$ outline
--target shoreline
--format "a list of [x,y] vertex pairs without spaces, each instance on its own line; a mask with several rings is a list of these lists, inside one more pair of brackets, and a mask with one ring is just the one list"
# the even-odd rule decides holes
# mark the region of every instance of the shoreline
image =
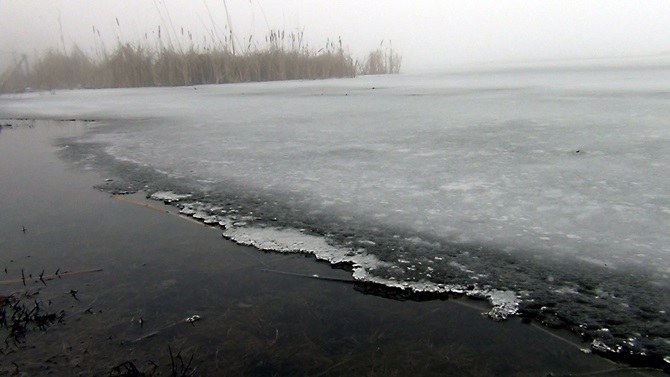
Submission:
[[[337,281],[351,279],[351,274],[297,254],[264,253],[220,238],[212,228],[164,214],[176,208],[153,201],[151,210],[110,199],[108,194],[91,189],[105,180],[97,172],[67,163],[57,157],[53,141],[64,134],[82,132],[71,125],[38,126],[34,128],[14,127],[0,132],[0,154],[3,164],[0,184],[4,234],[2,263],[8,270],[2,280],[28,275],[102,268],[100,273],[58,278],[43,284],[39,279],[23,288],[20,283],[2,287],[15,292],[37,290],[40,302],[51,302],[52,310],[65,312],[64,323],[53,324],[47,331],[33,330],[27,333],[24,340],[2,356],[12,363],[0,372],[19,372],[104,373],[126,362],[150,370],[148,359],[157,364],[163,373],[171,367],[167,346],[187,360],[192,356],[196,374],[264,375],[268,373],[340,375],[344,374],[401,375],[416,373],[427,375],[471,375],[578,374],[620,369],[610,361],[578,351],[579,339],[570,333],[528,326],[516,317],[500,323],[478,315],[487,309],[480,302],[462,298],[447,300],[401,301],[368,294]],[[327,277],[333,281],[299,278],[290,274]],[[183,320],[198,315],[202,320],[185,327]],[[279,270],[287,274],[267,273]]]

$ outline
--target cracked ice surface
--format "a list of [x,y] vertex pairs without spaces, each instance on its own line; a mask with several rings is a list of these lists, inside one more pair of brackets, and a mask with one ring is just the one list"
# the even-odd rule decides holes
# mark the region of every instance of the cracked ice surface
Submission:
[[[518,303],[547,321],[566,320],[598,335],[604,318],[613,318],[622,339],[601,339],[593,346],[615,352],[622,346],[670,351],[666,338],[650,334],[667,333],[670,290],[670,170],[670,70],[667,66],[579,69],[536,69],[473,73],[368,77],[346,80],[262,83],[181,88],[156,88],[58,92],[54,95],[2,96],[0,110],[7,116],[99,120],[82,139],[68,141],[64,153],[95,157],[100,168],[156,191],[195,195],[179,200],[202,204],[182,207],[183,211],[214,224],[218,215],[237,216],[226,231],[259,247],[307,249],[333,262],[348,259],[355,265],[355,277],[420,291],[477,289],[495,305],[513,310]],[[571,313],[568,317],[546,313]]]

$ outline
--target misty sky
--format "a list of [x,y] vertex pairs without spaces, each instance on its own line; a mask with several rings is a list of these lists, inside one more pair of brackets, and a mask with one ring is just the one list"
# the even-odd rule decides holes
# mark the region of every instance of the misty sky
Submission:
[[[316,49],[326,44],[327,38],[336,39],[340,37],[355,57],[361,57],[367,51],[377,48],[382,40],[391,40],[394,48],[403,55],[403,70],[408,71],[498,62],[637,56],[670,53],[670,1],[666,0],[544,0],[538,1],[518,0],[457,1],[443,0],[427,1],[335,0],[225,0],[233,30],[243,46],[251,35],[263,43],[269,27],[289,32],[304,30],[306,40]],[[68,49],[75,43],[87,51],[114,47],[118,41],[134,43],[157,39],[157,28],[161,26],[163,40],[188,46],[187,37],[181,37],[181,28],[192,33],[197,44],[211,43],[211,32],[224,33],[228,24],[223,0],[0,0],[0,61],[9,62],[20,52],[31,56],[47,47],[63,48],[63,41]]]

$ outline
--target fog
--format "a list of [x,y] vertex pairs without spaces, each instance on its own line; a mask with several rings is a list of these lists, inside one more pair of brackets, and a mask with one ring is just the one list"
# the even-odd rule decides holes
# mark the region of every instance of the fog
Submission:
[[621,0],[582,1],[550,0],[538,2],[520,1],[388,1],[364,0],[319,1],[301,0],[214,0],[192,1],[148,0],[123,1],[109,0],[0,0],[0,62],[6,65],[22,54],[32,56],[48,47],[69,50],[74,43],[86,51],[110,49],[120,42],[157,42],[157,29],[161,26],[163,42],[188,47],[191,42],[186,36],[190,31],[197,45],[211,45],[213,32],[219,35],[228,34],[226,27],[232,28],[239,46],[245,48],[250,35],[262,46],[269,29],[278,29],[287,32],[304,31],[306,42],[317,49],[329,40],[341,38],[354,57],[361,57],[384,41],[384,46],[391,44],[403,57],[403,71],[414,71],[491,63],[567,59],[608,58],[668,54],[670,47],[670,6],[666,0],[633,1]]

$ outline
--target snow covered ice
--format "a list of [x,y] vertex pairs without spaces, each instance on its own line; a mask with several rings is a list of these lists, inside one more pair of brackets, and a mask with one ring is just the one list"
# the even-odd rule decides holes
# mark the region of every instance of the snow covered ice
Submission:
[[510,306],[513,314],[519,299],[522,309],[544,321],[583,326],[586,332],[607,326],[620,328],[606,346],[616,350],[632,336],[638,338],[634,352],[649,350],[668,356],[670,333],[667,312],[670,283],[670,68],[601,67],[510,70],[493,72],[362,77],[354,79],[263,83],[175,88],[119,89],[2,96],[0,107],[3,116],[66,119],[96,119],[95,125],[81,139],[61,141],[71,146],[65,151],[95,158],[87,160],[131,183],[143,171],[145,184],[163,201],[167,191],[185,205],[197,201],[226,224],[231,238],[257,245],[292,244],[286,237],[304,235],[332,260],[362,261],[356,277],[413,289],[479,290],[499,307]]

